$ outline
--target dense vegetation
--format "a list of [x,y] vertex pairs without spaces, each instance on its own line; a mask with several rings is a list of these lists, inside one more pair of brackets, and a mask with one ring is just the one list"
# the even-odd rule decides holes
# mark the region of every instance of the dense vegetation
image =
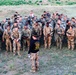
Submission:
[[49,5],[47,4],[54,5],[72,5],[76,4],[76,1],[69,0],[71,1],[67,0],[66,1],[64,0],[46,0],[45,2],[42,0],[0,0],[0,6],[3,5],[20,5],[24,4],[33,5]]

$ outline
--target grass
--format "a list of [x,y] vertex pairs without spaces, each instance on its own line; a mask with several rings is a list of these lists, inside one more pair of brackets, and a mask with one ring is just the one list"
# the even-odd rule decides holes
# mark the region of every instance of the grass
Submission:
[[0,5],[17,5],[26,4],[26,2],[22,0],[1,0],[0,3]]
[[46,5],[48,3],[51,5],[75,5],[76,3],[76,2],[71,0],[71,1],[66,0],[68,1],[64,0],[63,1],[57,0],[53,1],[55,0],[47,0],[45,3],[41,0],[0,0],[0,6],[5,5],[21,5],[25,4],[32,5],[41,5],[39,4]]
[[72,5],[76,4],[76,2],[68,2],[66,4],[68,5]]
[[[26,52],[21,51],[22,56],[21,58],[17,56],[13,56],[13,54],[11,53],[7,53],[4,51],[0,52],[0,75],[10,75],[10,71],[11,73],[11,75],[76,75],[76,49],[73,51],[67,49],[67,47],[63,47],[63,49],[62,50],[58,49],[54,46],[49,49],[51,50],[45,49],[42,47],[40,49],[40,71],[37,71],[39,72],[32,74],[34,73],[30,73],[31,66],[30,59],[26,56],[28,56],[27,53],[29,52],[25,51]],[[4,19],[6,15],[11,16],[9,15],[13,15],[15,11],[18,11],[21,15],[23,10],[24,14],[26,14],[32,9],[33,9],[36,15],[41,15],[43,11],[48,9],[51,12],[55,12],[56,10],[60,12],[65,13],[68,15],[72,16],[76,16],[75,13],[76,6],[74,7],[58,7],[42,6],[43,7],[35,6],[37,7],[31,6],[26,6],[26,9],[25,6],[6,6],[2,6],[1,5],[0,10],[2,13],[0,14],[0,18],[1,20],[3,16]],[[21,9],[20,7],[21,7],[23,8]],[[26,11],[27,9],[27,13]]]
[[[44,4],[44,6],[30,5],[21,5],[17,6],[0,6],[0,21],[1,21],[8,17],[11,17],[16,11],[20,13],[18,14],[22,14],[20,15],[24,17],[25,15],[29,15],[29,14],[32,9],[36,16],[38,16],[40,18],[44,10],[48,11],[52,14],[53,13],[57,11],[60,13],[63,13],[69,17],[76,17],[76,13],[75,15],[76,11],[75,8],[76,10],[76,6],[75,5],[73,6],[51,6],[49,5],[45,6]],[[48,9],[49,10],[47,10],[47,9]],[[72,11],[73,11],[73,12],[72,13]]]
[[[40,57],[40,71],[38,71],[38,72],[34,74],[30,73],[31,66],[30,59],[26,57],[29,55],[27,55],[27,51],[23,52],[22,50],[21,52],[22,56],[20,59],[18,56],[14,56],[11,54],[7,55],[9,56],[6,55],[4,56],[5,52],[5,51],[0,53],[0,55],[2,55],[2,57],[0,57],[1,58],[3,59],[0,59],[1,60],[5,60],[5,59],[6,58],[7,61],[0,62],[1,63],[5,62],[5,65],[2,65],[0,68],[0,72],[2,75],[4,74],[8,75],[11,70],[12,73],[12,70],[15,74],[13,75],[76,75],[76,53],[75,49],[74,51],[68,50],[65,46],[61,51],[60,49],[56,49],[56,47],[51,47],[51,48],[50,50],[46,49],[45,50],[42,46],[42,48],[40,48],[40,55],[39,53]],[[5,66],[5,70],[4,68]],[[8,57],[6,57],[5,56],[6,56]],[[21,64],[22,63],[24,64]]]

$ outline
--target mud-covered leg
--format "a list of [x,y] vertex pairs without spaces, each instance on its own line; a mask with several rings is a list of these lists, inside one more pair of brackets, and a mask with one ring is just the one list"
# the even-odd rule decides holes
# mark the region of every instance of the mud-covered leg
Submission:
[[16,43],[17,42],[13,41],[13,54],[16,55]]
[[35,61],[36,68],[36,71],[40,70],[39,69],[39,54],[37,52],[36,57],[36,61],[35,59],[36,63]]
[[68,42],[68,49],[71,49],[71,43],[69,39]]
[[17,42],[17,52],[19,56],[21,56],[20,52],[20,48],[21,48],[20,42]]
[[45,50],[47,47],[47,38],[46,40],[44,36],[44,44]]
[[56,40],[57,48],[59,47],[59,39]]
[[59,42],[60,46],[60,49],[62,49],[62,39],[60,39],[60,44]]
[[32,68],[31,72],[36,72],[36,67],[35,63],[36,53],[31,53],[31,68]]
[[9,43],[8,45],[8,40],[6,40],[6,50],[8,53]]
[[50,50],[51,42],[51,37],[52,36],[48,37],[48,47]]
[[9,42],[10,48],[10,52],[12,52],[12,45],[11,41]]
[[25,51],[26,41],[26,39],[23,39],[23,51]]
[[74,41],[72,41],[71,44],[72,50],[74,50]]

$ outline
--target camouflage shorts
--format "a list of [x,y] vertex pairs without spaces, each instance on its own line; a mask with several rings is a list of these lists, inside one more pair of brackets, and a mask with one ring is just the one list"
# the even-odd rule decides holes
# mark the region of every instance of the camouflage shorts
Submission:
[[32,67],[31,65],[32,69],[36,69],[36,67],[39,67],[39,52],[35,53],[31,53],[31,63]]

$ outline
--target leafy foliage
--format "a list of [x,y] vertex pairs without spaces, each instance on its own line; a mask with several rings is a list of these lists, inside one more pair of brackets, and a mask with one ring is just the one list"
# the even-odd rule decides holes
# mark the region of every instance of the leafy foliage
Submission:
[[76,2],[67,2],[67,5],[72,5],[76,4]]
[[0,3],[0,5],[16,5],[27,4],[27,2],[23,0],[1,0]]
[[[0,6],[3,5],[20,5],[24,4],[33,5],[39,5],[41,2],[44,6],[43,0],[0,0]],[[76,4],[76,2],[70,1],[66,0],[68,1],[63,0],[65,1],[57,0],[49,0],[45,1],[52,5],[72,5]]]

